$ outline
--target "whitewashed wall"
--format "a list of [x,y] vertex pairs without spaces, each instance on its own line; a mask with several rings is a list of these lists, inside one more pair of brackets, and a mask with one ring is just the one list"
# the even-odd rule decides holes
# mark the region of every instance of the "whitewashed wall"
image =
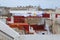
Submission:
[[60,35],[21,35],[20,38],[20,40],[60,40]]

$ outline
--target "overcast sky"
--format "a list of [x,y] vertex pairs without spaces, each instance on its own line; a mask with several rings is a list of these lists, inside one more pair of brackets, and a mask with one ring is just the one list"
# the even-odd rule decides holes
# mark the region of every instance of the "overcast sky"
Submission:
[[12,7],[17,6],[29,6],[27,5],[39,6],[42,8],[56,8],[56,7],[60,8],[60,0],[0,0],[0,5],[3,6],[8,6]]

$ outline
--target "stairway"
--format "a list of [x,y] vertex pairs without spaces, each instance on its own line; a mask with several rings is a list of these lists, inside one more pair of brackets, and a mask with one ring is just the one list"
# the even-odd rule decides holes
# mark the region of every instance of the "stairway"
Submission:
[[0,21],[0,40],[19,40],[17,39],[21,36],[19,34],[7,25],[5,23]]

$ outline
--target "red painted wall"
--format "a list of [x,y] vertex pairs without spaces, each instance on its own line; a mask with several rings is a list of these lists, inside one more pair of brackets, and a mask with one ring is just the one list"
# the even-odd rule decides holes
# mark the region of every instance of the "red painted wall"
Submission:
[[11,18],[6,18],[7,21],[11,21]]
[[58,15],[60,15],[60,14],[56,14],[55,16],[57,19]]
[[31,25],[31,28],[32,26],[34,30],[44,30],[45,26],[43,25]]
[[14,16],[14,23],[24,23],[25,21],[25,17],[23,16]]
[[43,16],[42,17],[46,18],[50,18],[50,14],[44,13],[46,14],[42,14]]

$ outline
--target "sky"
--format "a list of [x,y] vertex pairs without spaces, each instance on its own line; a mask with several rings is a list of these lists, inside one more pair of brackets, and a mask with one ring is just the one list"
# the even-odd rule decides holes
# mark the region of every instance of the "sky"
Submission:
[[60,8],[60,0],[0,0],[0,6],[4,6],[11,7],[24,6],[32,5],[35,6],[40,6],[42,8],[57,8],[55,7]]

